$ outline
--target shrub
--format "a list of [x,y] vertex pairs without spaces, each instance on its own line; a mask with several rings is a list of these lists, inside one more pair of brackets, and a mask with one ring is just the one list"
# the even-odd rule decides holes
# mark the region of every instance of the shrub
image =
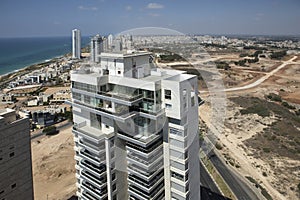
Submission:
[[264,147],[263,150],[265,153],[269,153],[270,151],[270,149],[266,147]]
[[236,64],[234,65],[245,66],[246,60],[244,59],[245,60],[241,60],[234,62]]
[[267,177],[267,173],[265,172],[264,172],[261,174],[265,177]]
[[274,52],[269,56],[273,59],[280,59],[287,55],[287,52],[285,51],[281,51],[277,52]]
[[268,200],[273,200],[273,199],[270,195],[266,190],[266,189],[261,186],[260,185],[261,190],[261,194]]
[[282,102],[282,106],[283,106],[289,109],[297,109],[295,107],[291,105],[286,102]]
[[239,56],[239,57],[243,58],[241,57],[246,57],[250,55],[247,53],[241,53]]
[[250,63],[255,63],[259,61],[258,57],[253,58],[255,59],[247,59],[247,62]]
[[251,183],[258,184],[257,181],[253,178],[249,176],[246,176],[246,177]]
[[57,131],[55,126],[50,126],[48,127],[47,127],[43,129],[43,133],[45,133],[47,135],[53,135],[57,133],[59,131]]
[[273,101],[282,102],[281,96],[278,95],[273,93],[269,93],[267,96],[267,98]]
[[215,146],[218,150],[222,150],[223,147],[222,146],[218,141],[215,145]]
[[254,57],[258,57],[260,53],[261,55],[263,53],[263,51],[259,50],[257,51],[253,54]]
[[217,68],[220,69],[222,69],[227,70],[231,68],[228,63],[221,61],[216,61],[215,63]]

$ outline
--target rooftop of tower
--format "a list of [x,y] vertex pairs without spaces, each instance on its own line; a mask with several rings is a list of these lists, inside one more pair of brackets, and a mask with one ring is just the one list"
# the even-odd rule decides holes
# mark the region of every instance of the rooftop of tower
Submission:
[[[72,74],[77,74],[82,77],[86,77],[86,79],[91,78],[95,78],[101,76],[107,75],[116,81],[121,80],[124,82],[128,81],[129,83],[133,79],[138,80],[142,82],[155,82],[163,80],[174,81],[179,82],[187,80],[196,77],[196,75],[186,74],[186,71],[177,70],[173,69],[165,68],[159,68],[153,63],[149,63],[147,56],[151,57],[152,53],[151,52],[143,51],[132,51],[130,52],[101,52],[100,56],[102,60],[101,63],[83,63],[80,69],[72,71]],[[137,64],[136,68],[145,68],[145,71],[149,70],[139,77],[134,77],[128,76],[124,74],[123,76],[119,76],[116,74],[104,74],[103,71],[104,69],[109,70],[116,70],[117,66],[115,65],[108,65],[104,59],[108,59],[108,60],[116,62],[125,59],[140,57],[144,57],[145,61],[147,59],[146,63],[151,64],[147,67],[146,64],[141,65]],[[133,70],[133,68],[129,66],[130,70]]]

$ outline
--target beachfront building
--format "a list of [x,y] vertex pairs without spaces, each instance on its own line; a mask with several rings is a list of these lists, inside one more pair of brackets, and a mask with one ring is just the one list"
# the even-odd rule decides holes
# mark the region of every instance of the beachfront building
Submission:
[[103,52],[103,42],[102,38],[98,33],[96,36],[92,37],[90,47],[91,48],[90,51],[90,57],[92,62],[94,62],[99,63],[100,61],[100,53]]
[[30,200],[33,199],[33,190],[32,167],[30,133],[30,123],[28,118],[18,118],[14,110],[6,108],[8,109],[0,110],[0,181],[0,199],[26,199]]
[[80,30],[76,29],[75,29],[73,30],[72,31],[72,58],[76,59],[80,59],[81,57],[81,35]]
[[170,199],[200,199],[200,177],[198,153],[199,151],[198,120],[197,76],[187,74],[183,71],[172,70],[155,68],[149,52],[119,53],[100,53],[101,62],[95,66],[90,67],[86,64],[79,69],[71,72],[72,90],[73,119],[74,123],[73,130],[75,145],[76,175],[78,188],[77,193],[79,199],[133,199],[143,200]]

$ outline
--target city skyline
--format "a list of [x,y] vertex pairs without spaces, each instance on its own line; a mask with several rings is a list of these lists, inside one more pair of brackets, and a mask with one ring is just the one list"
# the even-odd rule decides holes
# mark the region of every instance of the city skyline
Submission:
[[34,0],[30,0],[25,2],[16,0],[12,1],[4,0],[1,4],[0,37],[24,37],[47,36],[68,36],[71,30],[75,28],[82,30],[82,36],[94,35],[98,33],[102,35],[113,34],[129,29],[140,27],[162,27],[176,30],[186,34],[222,34],[226,35],[231,34],[268,35],[299,35],[300,31],[300,27],[298,26],[300,15],[298,11],[300,7],[300,2],[295,0],[282,1],[280,0],[271,0],[244,2],[233,0],[224,2],[219,0],[209,1],[205,0],[197,1],[177,1],[173,0],[157,1],[135,1],[109,2],[105,0],[91,0],[61,1],[56,0],[44,2]]

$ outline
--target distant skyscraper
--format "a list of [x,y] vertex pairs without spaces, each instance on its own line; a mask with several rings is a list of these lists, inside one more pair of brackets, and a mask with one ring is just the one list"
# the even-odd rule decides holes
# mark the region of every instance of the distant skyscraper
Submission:
[[75,58],[80,59],[81,55],[81,35],[80,30],[76,29],[75,29],[73,30],[72,31],[72,58]]
[[111,34],[109,35],[108,36],[108,47],[111,48],[113,43],[113,35]]
[[123,50],[122,41],[120,38],[116,38],[113,40],[112,47],[111,45],[112,52],[121,52]]
[[32,162],[31,155],[30,128],[30,123],[28,118],[17,118],[15,111],[16,110],[8,109],[0,110],[0,200],[21,199],[32,200],[33,198]]
[[101,52],[103,52],[103,42],[102,37],[98,34],[91,39],[91,44],[90,49],[91,47],[90,53],[90,57],[92,62],[98,62],[96,63],[100,62],[100,57],[99,57]]
[[110,50],[109,47],[108,43],[108,39],[104,37],[103,40],[103,52],[108,52]]

